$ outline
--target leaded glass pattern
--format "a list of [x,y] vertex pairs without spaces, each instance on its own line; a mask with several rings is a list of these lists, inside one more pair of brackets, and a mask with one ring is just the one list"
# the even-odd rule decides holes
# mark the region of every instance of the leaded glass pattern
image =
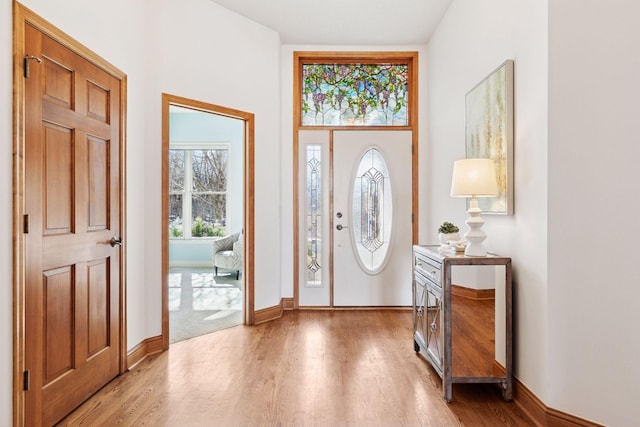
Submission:
[[359,64],[302,64],[302,126],[408,126],[408,64]]
[[307,275],[306,285],[310,287],[322,286],[322,274],[321,261],[322,263],[321,237],[322,203],[321,146],[314,144],[307,146],[306,177],[306,207],[307,243]]
[[368,273],[375,273],[382,268],[386,260],[390,246],[392,219],[392,198],[389,172],[381,152],[374,147],[365,152],[361,159],[354,178],[352,201],[353,237],[360,263]]

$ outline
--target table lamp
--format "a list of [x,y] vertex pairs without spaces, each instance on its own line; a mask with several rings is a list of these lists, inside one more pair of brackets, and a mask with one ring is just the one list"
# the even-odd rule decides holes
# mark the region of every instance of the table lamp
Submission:
[[455,161],[453,170],[451,190],[451,196],[456,197],[471,197],[470,205],[467,211],[469,218],[465,221],[469,228],[464,236],[468,243],[465,251],[465,255],[470,256],[486,256],[487,252],[482,242],[486,239],[486,235],[482,230],[482,225],[485,223],[481,216],[482,211],[478,206],[478,197],[494,197],[498,195],[498,190],[496,178],[495,165],[494,160],[483,158],[469,158]]

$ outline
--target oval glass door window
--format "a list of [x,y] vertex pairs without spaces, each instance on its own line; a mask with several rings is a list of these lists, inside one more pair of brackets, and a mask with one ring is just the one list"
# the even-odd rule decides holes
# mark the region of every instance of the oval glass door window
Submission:
[[393,213],[391,187],[388,168],[381,152],[375,148],[370,148],[362,156],[354,176],[351,208],[352,228],[352,237],[357,260],[365,272],[374,274],[382,270],[389,256],[392,231],[392,217]]

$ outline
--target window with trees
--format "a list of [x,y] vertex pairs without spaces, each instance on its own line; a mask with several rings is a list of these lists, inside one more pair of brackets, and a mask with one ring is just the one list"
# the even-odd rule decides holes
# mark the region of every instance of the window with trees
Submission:
[[195,148],[191,149],[173,148],[169,149],[169,234],[171,238],[198,238],[222,236],[226,235],[227,207],[228,167],[229,146],[213,146],[209,145],[206,149]]

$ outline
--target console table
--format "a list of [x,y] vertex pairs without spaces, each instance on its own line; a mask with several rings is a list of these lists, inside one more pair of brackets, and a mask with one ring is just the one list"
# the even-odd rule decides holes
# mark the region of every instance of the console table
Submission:
[[[512,374],[512,285],[511,258],[490,254],[485,257],[470,257],[460,253],[441,251],[438,246],[414,245],[413,250],[413,303],[414,349],[418,354],[421,350],[442,379],[444,399],[449,403],[452,399],[452,383],[495,383],[500,385],[504,400],[511,400],[513,395]],[[494,266],[495,280],[480,289],[462,284],[452,284],[452,266]],[[504,270],[504,281],[497,279]]]

